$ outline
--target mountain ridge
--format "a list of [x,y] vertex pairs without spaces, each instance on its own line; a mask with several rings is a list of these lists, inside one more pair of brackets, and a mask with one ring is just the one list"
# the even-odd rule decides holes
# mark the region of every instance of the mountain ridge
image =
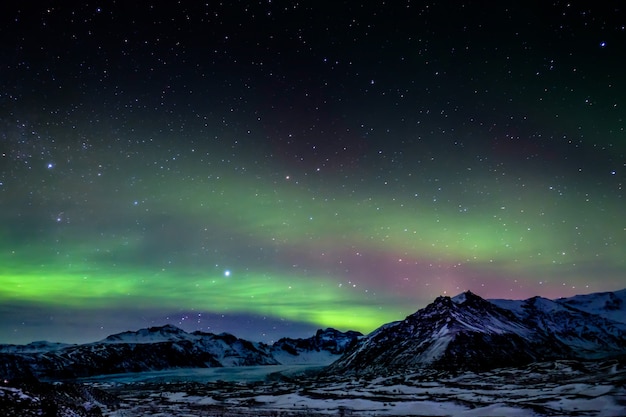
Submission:
[[328,364],[341,355],[361,334],[357,332],[341,332],[330,328],[318,330],[315,336],[305,339],[282,339],[272,345],[245,340],[228,333],[215,334],[198,331],[190,333],[170,324],[128,331],[111,335],[97,342],[75,345],[57,345],[39,341],[37,345],[0,345],[0,377],[6,379],[68,379],[106,374],[160,370],[176,368],[196,368],[254,366],[307,363]]
[[620,291],[596,293],[552,300],[537,296],[522,300],[486,300],[468,290],[453,297],[441,296],[423,308],[401,320],[384,324],[366,336],[354,331],[343,332],[330,328],[318,330],[314,336],[303,339],[281,338],[272,345],[245,340],[228,333],[215,334],[196,331],[190,333],[170,324],[112,334],[97,342],[75,345],[41,341],[23,345],[0,345],[0,378],[38,378],[61,379],[104,374],[195,367],[220,367],[289,364],[328,364],[325,374],[368,373],[399,373],[425,369],[453,372],[466,369],[479,371],[495,367],[524,365],[536,361],[562,359],[599,359],[626,354],[626,289]]

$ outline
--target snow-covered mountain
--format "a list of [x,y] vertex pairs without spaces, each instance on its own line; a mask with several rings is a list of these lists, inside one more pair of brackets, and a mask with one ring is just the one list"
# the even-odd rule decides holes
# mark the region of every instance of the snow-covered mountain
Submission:
[[[11,358],[23,368],[25,363],[32,373],[39,378],[49,378],[53,379],[82,377],[103,374],[133,372],[189,367],[216,367],[223,366],[219,359],[228,357],[230,364],[277,364],[275,360],[262,349],[257,349],[252,344],[244,346],[245,341],[240,341],[231,335],[221,335],[205,339],[200,337],[198,341],[180,340],[146,343],[92,343],[65,348],[52,352],[25,354],[13,354]],[[2,356],[2,362],[8,363],[10,355]]]
[[140,329],[136,331],[128,331],[111,335],[102,340],[101,343],[146,343],[167,342],[187,340],[191,340],[192,338],[191,334],[173,325],[167,324],[168,325]]
[[569,303],[537,297],[533,297],[526,300],[490,300],[493,304],[510,310],[524,323],[535,330],[539,334],[547,335],[566,345],[570,351],[569,356],[585,359],[601,358],[620,352],[626,353],[626,323],[617,322],[606,318],[601,315],[595,314],[575,308]]
[[559,359],[599,359],[626,354],[626,291],[590,294],[554,300],[536,297],[525,300],[485,300],[469,291],[454,297],[439,297],[432,303],[401,321],[385,324],[365,337],[357,332],[342,332],[332,329],[319,330],[314,336],[304,339],[281,339],[272,345],[248,341],[226,333],[217,334],[198,332],[189,333],[171,325],[143,329],[111,335],[98,342],[80,345],[68,345],[45,342],[35,342],[28,345],[0,345],[0,378],[30,380],[41,378],[53,379],[182,368],[224,367],[286,364],[330,364],[325,374],[338,373],[396,374],[425,369],[452,371],[488,369],[505,366],[520,366],[531,362]]
[[119,346],[131,345],[138,349],[143,349],[147,345],[149,350],[151,346],[157,346],[161,344],[171,344],[188,358],[205,354],[210,354],[210,360],[206,361],[206,367],[234,366],[273,365],[280,363],[272,357],[267,344],[251,342],[228,333],[214,334],[197,331],[190,334],[172,324],[159,327],[144,328],[137,331],[129,331],[109,336],[95,345],[109,345],[109,349]]
[[503,366],[531,362],[540,358],[535,351],[532,338],[534,331],[515,316],[512,312],[496,306],[470,292],[466,292],[454,298],[440,296],[432,303],[401,321],[386,324],[365,337],[352,349],[328,368],[328,373],[341,372],[348,372],[374,374],[394,374],[427,367],[442,369],[473,368],[485,368],[489,366]]
[[326,369],[325,374],[371,374],[384,375],[410,372],[425,369],[453,371],[490,369],[505,366],[520,366],[532,362],[559,359],[583,359],[602,358],[626,354],[626,328],[623,324],[571,307],[567,304],[536,297],[524,301],[496,300],[490,302],[470,292],[465,292],[453,298],[440,296],[432,303],[401,321],[386,324],[365,337],[337,361]]
[[619,322],[626,323],[626,289],[613,292],[601,292],[583,295],[578,295],[567,298],[561,298],[554,301],[586,312],[591,314],[595,314],[608,319]]
[[238,338],[228,333],[217,334],[198,332],[189,333],[172,325],[165,325],[111,335],[98,342],[79,345],[59,345],[42,342],[32,346],[26,345],[22,347],[13,345],[0,346],[0,377],[11,380],[40,378],[61,379],[107,374],[170,369],[269,365],[306,363],[327,364],[339,357],[361,334],[356,332],[343,333],[333,329],[319,330],[316,335],[308,339],[282,339],[271,346]]

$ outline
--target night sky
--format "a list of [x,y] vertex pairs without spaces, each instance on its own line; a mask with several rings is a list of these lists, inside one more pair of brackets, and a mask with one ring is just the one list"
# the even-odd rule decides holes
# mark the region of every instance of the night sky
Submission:
[[0,19],[0,343],[25,343],[35,340],[89,342],[115,332],[171,323],[190,331],[226,332],[267,343],[281,336],[307,337],[322,326],[368,332],[386,322],[403,319],[437,297],[470,290],[486,298],[556,297],[626,288],[626,74],[626,12],[621,1],[574,2],[278,1],[178,1],[23,2],[26,6],[4,6]]

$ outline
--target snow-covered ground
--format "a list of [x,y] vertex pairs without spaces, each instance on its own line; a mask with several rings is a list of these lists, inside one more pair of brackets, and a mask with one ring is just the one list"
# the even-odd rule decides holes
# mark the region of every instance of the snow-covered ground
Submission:
[[[245,375],[241,370],[223,370],[221,380],[197,382],[192,378],[183,383],[184,375],[170,383],[146,378],[142,381],[114,379],[89,382],[121,398],[121,407],[115,410],[105,408],[104,415],[111,417],[124,417],[146,415],[163,416],[212,415],[229,416],[325,416],[334,415],[357,416],[537,416],[594,416],[613,417],[626,415],[626,367],[617,361],[592,362],[559,361],[530,365],[521,369],[505,368],[479,374],[469,373],[446,377],[433,373],[368,379],[341,380],[333,378],[314,378],[287,366],[284,374],[276,374],[277,369],[267,370],[267,379],[261,381],[262,373],[260,369],[250,369],[249,375],[256,375],[244,382],[235,377]],[[236,371],[232,378],[226,375]]]

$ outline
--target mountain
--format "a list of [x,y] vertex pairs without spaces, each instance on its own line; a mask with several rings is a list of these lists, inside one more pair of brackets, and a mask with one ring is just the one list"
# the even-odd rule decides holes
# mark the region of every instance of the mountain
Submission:
[[584,359],[609,357],[626,354],[626,328],[621,324],[590,313],[578,310],[565,304],[537,297],[522,301],[498,300],[490,302],[468,291],[453,298],[440,296],[432,303],[401,321],[385,324],[362,339],[342,357],[325,370],[325,374],[358,374],[381,375],[403,373],[426,369],[453,371],[473,370],[477,371],[506,366],[520,366],[531,362],[561,359]]
[[58,350],[73,345],[62,343],[55,343],[44,341],[36,341],[25,345],[15,345],[11,344],[5,345],[0,345],[0,353],[30,353],[52,351]]
[[128,331],[108,336],[100,342],[102,343],[144,343],[167,342],[187,340],[191,339],[190,334],[175,326],[168,324],[163,326],[146,328],[135,331]]
[[[604,315],[595,314],[572,307],[576,303],[571,303],[539,297],[533,297],[526,300],[490,300],[496,305],[502,308],[507,308],[514,313],[517,318],[540,334],[548,335],[566,345],[570,351],[570,356],[582,359],[591,359],[602,358],[620,352],[626,353],[626,324],[607,319]],[[588,297],[590,301],[599,297]],[[591,305],[597,304],[592,301]]]
[[172,368],[238,366],[253,365],[273,365],[278,363],[271,355],[267,346],[263,344],[250,342],[225,333],[218,335],[198,332],[188,333],[174,326],[168,325],[112,335],[99,342],[77,345],[72,345],[51,351],[25,352],[0,355],[1,361],[4,365],[5,378],[15,378],[15,370],[28,370],[38,378],[62,379],[106,374],[168,369]]
[[324,330],[319,329],[313,337],[302,339],[282,338],[273,344],[271,350],[274,357],[282,364],[299,364],[306,363],[329,364],[335,360],[357,342],[359,338],[363,336],[360,332],[353,331],[343,332],[330,328]]
[[466,292],[454,298],[440,296],[432,303],[401,321],[386,324],[364,338],[341,358],[330,366],[327,373],[337,372],[341,373],[348,372],[372,374],[394,374],[427,367],[441,369],[484,368],[490,366],[504,366],[535,361],[540,358],[532,343],[533,330],[517,319],[511,311],[500,308],[484,300],[471,292]]
[[149,371],[176,368],[197,368],[270,365],[304,363],[331,363],[361,334],[356,332],[343,333],[333,329],[319,330],[316,335],[308,339],[281,339],[272,346],[262,343],[248,341],[227,333],[217,335],[198,331],[189,333],[170,324],[111,335],[98,342],[79,345],[52,344],[45,342],[24,346],[8,345],[0,346],[0,377],[11,380],[20,379],[67,379],[105,374]]
[[[201,367],[217,367],[224,366],[224,362],[228,365],[268,365],[277,363],[264,349],[246,341],[240,340],[231,335],[212,335],[208,338],[196,336],[196,339],[166,341],[147,343],[100,343],[100,342],[69,347],[52,352],[25,354],[14,354],[13,358],[18,360],[22,368],[25,363],[32,373],[39,378],[62,379],[115,373],[136,372],[174,368]],[[5,355],[2,362],[8,362]]]
[[0,345],[0,378],[11,380],[62,379],[107,374],[183,368],[226,367],[289,364],[328,364],[325,374],[395,374],[427,369],[442,371],[484,370],[499,367],[524,365],[531,362],[561,359],[601,359],[626,354],[626,290],[551,300],[537,296],[526,300],[485,300],[469,291],[453,297],[438,297],[431,304],[400,321],[385,324],[366,336],[350,331],[345,333],[332,329],[319,330],[313,337],[301,339],[282,338],[272,345],[248,341],[227,333],[217,335],[198,331],[190,333],[171,325],[153,327],[111,335],[98,342],[79,345],[37,342],[26,345]]
[[598,315],[607,319],[619,322],[626,323],[626,289],[613,292],[602,292],[583,295],[578,295],[568,298],[561,298],[554,301],[577,309],[589,313]]

